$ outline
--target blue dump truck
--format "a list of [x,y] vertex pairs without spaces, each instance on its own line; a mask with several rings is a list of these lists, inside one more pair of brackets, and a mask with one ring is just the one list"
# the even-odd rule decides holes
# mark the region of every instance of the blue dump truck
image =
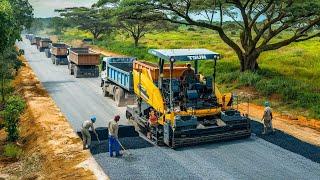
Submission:
[[69,48],[66,44],[62,43],[52,43],[50,47],[50,51],[52,63],[56,65],[68,65],[68,56],[69,52],[68,48]]
[[103,94],[105,97],[110,96],[115,101],[117,106],[123,106],[133,104],[135,100],[133,90],[133,79],[132,75],[133,67],[133,63],[136,58],[130,57],[103,57],[101,76],[101,85]]

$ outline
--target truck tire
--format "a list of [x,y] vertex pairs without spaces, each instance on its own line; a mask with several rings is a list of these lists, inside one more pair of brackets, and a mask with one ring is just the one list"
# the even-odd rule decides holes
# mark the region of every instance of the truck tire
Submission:
[[75,78],[79,78],[79,71],[77,66],[74,66],[74,74]]
[[117,87],[115,91],[114,99],[116,103],[117,106],[120,107],[124,105],[124,92],[122,88],[118,87]]
[[69,71],[70,75],[74,75],[74,71],[70,62],[68,65],[69,69]]
[[103,95],[104,97],[108,97],[109,95],[109,91],[108,93],[106,86],[105,88],[105,84],[102,88]]
[[95,76],[93,77],[99,77],[99,68],[97,66],[95,69]]
[[60,64],[57,57],[56,59],[55,57],[55,64],[58,65]]

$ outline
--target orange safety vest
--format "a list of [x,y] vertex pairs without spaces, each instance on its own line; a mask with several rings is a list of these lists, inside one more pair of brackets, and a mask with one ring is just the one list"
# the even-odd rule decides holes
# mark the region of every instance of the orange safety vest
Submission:
[[156,115],[150,115],[149,119],[149,123],[152,125],[156,125],[157,123],[158,118],[157,117]]

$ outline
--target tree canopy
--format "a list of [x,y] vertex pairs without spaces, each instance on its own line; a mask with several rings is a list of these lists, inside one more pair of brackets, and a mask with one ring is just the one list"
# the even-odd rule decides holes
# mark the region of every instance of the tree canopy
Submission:
[[[261,53],[271,50],[275,50],[295,42],[303,41],[320,36],[320,29],[315,27],[320,24],[320,0],[314,0],[307,1],[297,0],[151,0],[122,0],[120,6],[130,12],[127,17],[131,19],[158,20],[165,20],[173,23],[196,26],[210,29],[218,33],[221,39],[236,52],[240,62],[241,67],[241,71],[249,70],[254,71],[259,69],[257,60]],[[226,31],[227,27],[225,23],[227,18],[232,20],[237,25],[233,28],[239,32],[238,39],[231,38]],[[279,40],[274,38],[286,32],[286,38]],[[104,4],[114,0],[99,0],[98,5]]]
[[112,28],[110,21],[111,17],[109,11],[104,9],[91,8],[81,7],[75,7],[73,8],[68,8],[61,10],[56,10],[61,13],[59,14],[64,17],[67,22],[67,23],[72,24],[76,26],[80,29],[83,30],[88,31],[93,35],[94,39],[98,39],[102,34],[107,34],[111,32]]
[[130,18],[133,11],[132,7],[131,6],[127,6],[123,5],[124,1],[120,0],[101,0],[94,4],[94,7],[99,7],[102,9],[108,9],[111,13],[112,11],[112,17],[113,15],[112,21],[115,28],[119,28],[127,32],[131,36],[134,41],[134,45],[137,47],[139,43],[139,40],[143,37],[148,33],[152,31],[159,31],[174,28],[174,26],[166,21],[165,21],[158,19],[146,18],[144,12],[140,12],[136,11],[134,14],[136,18]]

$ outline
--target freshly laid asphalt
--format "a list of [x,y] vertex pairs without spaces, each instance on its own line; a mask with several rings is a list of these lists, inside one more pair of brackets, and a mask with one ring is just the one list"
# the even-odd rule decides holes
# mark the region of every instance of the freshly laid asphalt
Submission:
[[[120,158],[110,158],[107,148],[107,141],[103,140],[100,145],[93,141],[93,147],[91,151],[95,159],[100,165],[107,175],[112,179],[315,179],[320,180],[320,167],[319,160],[320,148],[300,142],[294,138],[289,138],[284,134],[275,133],[277,134],[267,137],[259,134],[247,139],[202,145],[183,148],[176,150],[165,147],[160,147],[154,146],[148,143],[140,137],[131,137],[120,138],[120,140],[126,148],[128,148],[131,155]],[[31,46],[29,41],[25,40],[16,44],[25,51],[25,56],[37,76],[68,120],[76,132],[80,129],[82,121],[94,114],[97,118],[96,127],[105,127],[107,123],[115,114],[120,114],[122,118],[121,124],[125,125],[129,123],[124,119],[125,108],[117,108],[111,99],[103,97],[101,91],[99,78],[85,78],[77,79],[68,74],[68,70],[66,66],[57,66],[52,64],[50,59],[46,58],[44,53],[40,53],[35,46]],[[254,124],[254,132],[259,133],[259,125]],[[279,140],[283,137],[286,140]]]

